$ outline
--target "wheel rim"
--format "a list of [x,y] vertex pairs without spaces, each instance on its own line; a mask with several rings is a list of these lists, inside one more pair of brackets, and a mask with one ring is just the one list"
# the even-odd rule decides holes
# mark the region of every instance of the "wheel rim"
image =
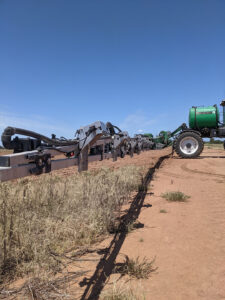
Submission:
[[197,149],[198,151],[199,146],[198,141],[194,138],[190,137],[186,137],[182,139],[180,143],[180,149],[183,153],[187,155],[191,155],[195,153],[196,153]]

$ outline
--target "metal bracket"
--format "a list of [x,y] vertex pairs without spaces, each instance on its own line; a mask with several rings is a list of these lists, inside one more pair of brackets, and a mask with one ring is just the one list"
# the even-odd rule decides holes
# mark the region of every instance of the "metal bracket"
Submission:
[[40,153],[40,154],[29,155],[28,153],[27,157],[28,159],[34,161],[34,162],[36,166],[35,168],[31,168],[30,171],[31,174],[39,175],[43,173],[45,169],[45,173],[47,173],[51,172],[51,154],[44,154]]
[[125,131],[114,135],[112,138],[113,140],[112,147],[112,151],[113,161],[116,161],[118,156],[124,157],[125,153],[125,149],[124,147],[126,142],[129,142],[130,138],[128,135],[129,134]]
[[78,136],[80,153],[79,152],[78,159],[78,170],[79,172],[88,170],[88,155],[90,147],[104,134],[109,134],[109,131],[104,123],[99,121],[97,121],[87,126],[81,127],[77,132]]

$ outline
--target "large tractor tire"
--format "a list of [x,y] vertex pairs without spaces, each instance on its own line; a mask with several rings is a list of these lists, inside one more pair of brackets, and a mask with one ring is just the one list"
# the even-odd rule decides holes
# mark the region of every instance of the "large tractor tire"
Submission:
[[178,155],[179,156],[183,158],[195,158],[199,156],[202,152],[204,148],[204,144],[202,139],[200,135],[194,132],[184,132],[183,134],[182,132],[175,142],[174,147],[174,149]]

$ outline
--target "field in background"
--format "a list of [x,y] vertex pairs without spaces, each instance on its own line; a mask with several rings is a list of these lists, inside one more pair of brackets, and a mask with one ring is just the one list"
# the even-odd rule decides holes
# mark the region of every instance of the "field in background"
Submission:
[[13,150],[4,149],[0,149],[0,155],[5,155],[14,153],[13,152]]
[[205,147],[209,149],[224,149],[224,148],[223,144],[217,144],[205,143]]

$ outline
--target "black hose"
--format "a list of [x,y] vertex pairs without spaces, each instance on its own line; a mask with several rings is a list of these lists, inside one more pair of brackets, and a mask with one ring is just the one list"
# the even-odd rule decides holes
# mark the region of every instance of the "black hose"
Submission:
[[64,146],[76,144],[79,142],[76,140],[62,140],[54,138],[54,139],[49,138],[45,136],[32,131],[27,130],[14,127],[7,127],[2,134],[1,138],[3,146],[7,149],[14,149],[14,144],[11,138],[13,135],[18,134],[30,137],[35,138],[44,142],[52,146]]
[[108,123],[107,121],[106,126],[109,131],[111,136],[113,136],[115,133],[115,129],[117,129],[120,134],[122,132],[120,128],[114,125],[109,122]]

